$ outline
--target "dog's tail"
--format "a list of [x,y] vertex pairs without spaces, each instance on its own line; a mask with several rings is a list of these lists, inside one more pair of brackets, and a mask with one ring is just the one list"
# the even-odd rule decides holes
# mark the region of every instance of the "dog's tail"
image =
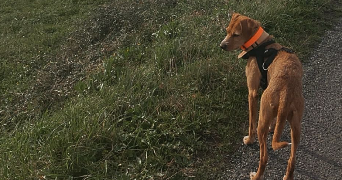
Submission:
[[[289,96],[284,95],[279,97],[284,97],[286,98],[278,101],[279,103],[278,111],[277,116],[276,124],[272,141],[272,146],[273,150],[276,150],[287,146],[291,144],[287,142],[280,142],[280,139],[284,128],[286,123],[287,115],[288,117],[288,112],[286,107],[288,107],[287,102],[288,104],[287,97]],[[287,91],[283,92],[281,93],[287,93],[285,92]]]

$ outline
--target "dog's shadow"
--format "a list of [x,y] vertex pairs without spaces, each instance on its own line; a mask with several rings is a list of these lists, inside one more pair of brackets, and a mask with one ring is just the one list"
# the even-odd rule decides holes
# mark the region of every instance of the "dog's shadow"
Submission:
[[[311,150],[305,145],[299,145],[297,151],[297,160],[296,167],[295,172],[296,170],[295,177],[297,172],[300,175],[305,176],[313,180],[318,180],[320,179],[316,169],[309,168],[305,162],[306,161],[310,161],[315,162],[322,161],[331,165],[338,168],[342,168],[341,164],[335,160]],[[282,173],[286,168],[291,149],[290,146],[276,151],[272,150],[271,144],[273,136],[273,133],[269,133],[267,140],[267,144],[269,160],[268,166],[269,166],[268,170],[270,170],[272,166],[278,166],[274,169],[279,169]],[[281,139],[283,141],[291,142],[290,133],[290,129],[288,125],[284,130]],[[260,144],[256,143],[248,147],[254,151],[259,152],[259,145]],[[274,177],[274,172],[265,170],[265,177],[267,177],[271,172]],[[276,174],[280,174],[277,171]],[[310,157],[313,159],[308,159]]]
[[[319,174],[317,173],[317,169],[310,167],[307,162],[317,162],[321,161],[331,165],[337,168],[342,168],[341,162],[339,162],[324,155],[312,150],[305,145],[300,144],[298,147],[296,156],[297,161],[295,171],[295,179],[303,179],[317,180],[321,179]],[[231,158],[230,162],[232,166],[231,169],[239,169],[238,171],[243,174],[238,178],[248,180],[250,171],[257,171],[259,163],[259,153],[260,149],[259,145],[258,140],[252,144],[247,146],[242,143],[237,152]],[[267,139],[267,143],[268,161],[264,175],[265,179],[282,179],[286,170],[287,165],[290,154],[291,148],[290,146],[274,151],[271,144],[273,136],[273,133],[269,133]],[[281,141],[291,142],[290,129],[287,124],[282,134]]]

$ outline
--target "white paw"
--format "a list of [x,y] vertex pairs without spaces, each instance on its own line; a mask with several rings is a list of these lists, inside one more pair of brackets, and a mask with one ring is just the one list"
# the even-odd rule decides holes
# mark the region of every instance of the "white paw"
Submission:
[[250,174],[250,178],[251,180],[256,176],[256,172],[251,172]]
[[246,145],[254,143],[254,139],[249,138],[249,136],[245,136],[243,139],[243,143]]
[[[250,175],[250,179],[253,180],[254,180],[255,177],[257,173],[255,172],[251,172]],[[257,180],[263,180],[263,178],[264,180],[263,175]]]
[[249,136],[245,136],[243,139],[243,142],[246,146],[248,144]]

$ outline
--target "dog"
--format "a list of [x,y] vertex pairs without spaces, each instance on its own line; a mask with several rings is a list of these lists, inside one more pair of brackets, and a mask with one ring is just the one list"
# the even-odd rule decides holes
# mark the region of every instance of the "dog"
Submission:
[[[274,37],[268,34],[261,26],[260,22],[238,13],[234,13],[226,30],[227,34],[220,46],[223,50],[232,51],[241,48],[242,50],[238,57],[247,59],[247,63],[245,71],[247,79],[249,110],[249,126],[248,135],[243,138],[244,144],[248,145],[254,142],[257,134],[260,147],[260,158],[258,170],[250,173],[250,179],[255,180],[262,179],[268,159],[266,142],[269,131],[274,130],[272,145],[273,151],[291,145],[291,151],[284,180],[290,180],[294,179],[294,172],[296,157],[296,151],[300,141],[301,124],[304,108],[304,99],[302,91],[302,82],[303,70],[301,62],[291,49],[282,46],[274,41]],[[280,141],[282,132],[286,123],[286,119],[289,122],[291,130],[291,143]],[[258,90],[261,86],[264,90],[260,99],[260,107],[258,125],[256,120],[257,114],[257,110]]]

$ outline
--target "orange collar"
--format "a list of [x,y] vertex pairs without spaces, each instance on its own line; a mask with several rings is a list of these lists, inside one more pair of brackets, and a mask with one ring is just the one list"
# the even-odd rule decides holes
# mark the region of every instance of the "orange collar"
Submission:
[[256,47],[266,39],[269,35],[268,33],[264,31],[262,27],[259,27],[258,31],[244,44],[241,47],[242,51],[243,49],[242,53],[239,54],[238,58],[240,58],[247,53],[247,52]]

